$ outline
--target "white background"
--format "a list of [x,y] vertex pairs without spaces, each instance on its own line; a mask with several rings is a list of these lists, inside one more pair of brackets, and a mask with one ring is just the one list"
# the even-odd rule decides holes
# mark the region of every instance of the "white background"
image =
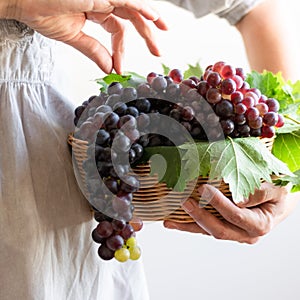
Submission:
[[[143,229],[138,235],[138,239],[143,251],[143,259],[150,292],[151,300],[175,300],[190,299],[217,300],[221,299],[228,300],[283,300],[300,300],[300,206],[296,211],[257,244],[253,245],[244,245],[233,242],[217,241],[212,238],[194,234],[183,233],[165,229],[160,222],[145,224]],[[144,43],[133,30],[129,31],[127,41],[127,52],[124,65],[124,70],[133,71],[145,75],[151,71],[162,72],[161,63],[171,67],[185,69],[188,64],[193,64],[198,61],[204,67],[219,60],[225,60],[233,65],[243,67],[247,72],[249,68],[241,39],[237,31],[225,21],[213,16],[208,16],[197,20],[188,12],[173,6],[167,3],[157,2],[156,6],[168,22],[170,27],[169,32],[157,32],[157,39],[161,47],[163,56],[159,58],[154,57],[149,54]],[[74,105],[78,105],[92,95],[98,93],[98,87],[92,80],[104,76],[92,62],[71,48],[60,44],[58,48],[59,54],[57,68],[59,76],[57,78],[61,91],[73,101]],[[300,24],[299,20],[297,1],[283,1],[283,5],[291,4],[289,21],[294,24],[295,31],[295,39],[300,40],[297,30]],[[109,45],[109,36],[95,25],[88,25],[85,30],[101,40],[105,45]]]

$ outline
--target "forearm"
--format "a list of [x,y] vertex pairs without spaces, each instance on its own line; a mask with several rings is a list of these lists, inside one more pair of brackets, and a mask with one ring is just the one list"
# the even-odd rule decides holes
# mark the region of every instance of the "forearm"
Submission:
[[275,73],[281,71],[284,77],[293,81],[299,79],[299,71],[297,67],[297,57],[295,41],[295,31],[293,34],[293,29],[291,23],[289,26],[285,13],[279,5],[276,0],[267,0],[256,7],[243,18],[236,26],[243,38],[251,69],[261,72],[265,70],[271,71]]

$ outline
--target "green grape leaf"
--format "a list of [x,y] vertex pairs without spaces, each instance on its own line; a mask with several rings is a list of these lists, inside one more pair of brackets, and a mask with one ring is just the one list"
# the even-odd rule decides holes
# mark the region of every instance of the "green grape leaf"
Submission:
[[150,175],[157,174],[160,182],[166,183],[167,187],[182,192],[186,187],[187,181],[184,174],[182,164],[182,155],[179,148],[175,147],[161,146],[156,147],[145,147],[143,157],[139,160],[139,164],[150,162],[151,170]]
[[169,73],[171,69],[169,68],[171,67],[169,67],[164,64],[162,64],[163,72],[163,73],[166,77]]
[[190,77],[191,76],[195,76],[199,78],[200,78],[203,73],[203,70],[200,65],[198,61],[195,65],[188,64],[188,69],[184,71],[184,75],[183,73],[185,79]]
[[300,169],[294,172],[294,174],[296,176],[286,176],[280,177],[272,181],[276,185],[282,186],[285,186],[290,183],[292,184],[291,192],[299,192],[300,190]]
[[294,132],[282,134],[278,134],[275,140],[273,145],[272,152],[278,159],[285,163],[286,163],[290,170],[294,172],[295,171],[299,169],[300,169],[300,130]]

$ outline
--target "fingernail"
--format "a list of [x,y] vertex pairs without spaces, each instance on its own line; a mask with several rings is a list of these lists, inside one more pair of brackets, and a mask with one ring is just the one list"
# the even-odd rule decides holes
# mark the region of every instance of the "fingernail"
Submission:
[[185,211],[189,213],[193,211],[195,208],[194,202],[191,200],[186,200],[182,205]]

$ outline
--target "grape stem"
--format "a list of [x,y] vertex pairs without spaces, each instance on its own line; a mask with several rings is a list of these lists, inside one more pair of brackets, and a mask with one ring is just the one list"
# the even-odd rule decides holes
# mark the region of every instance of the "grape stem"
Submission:
[[297,120],[288,115],[285,114],[284,116],[285,118],[290,120],[294,122],[295,122],[295,123],[300,125],[300,121]]

